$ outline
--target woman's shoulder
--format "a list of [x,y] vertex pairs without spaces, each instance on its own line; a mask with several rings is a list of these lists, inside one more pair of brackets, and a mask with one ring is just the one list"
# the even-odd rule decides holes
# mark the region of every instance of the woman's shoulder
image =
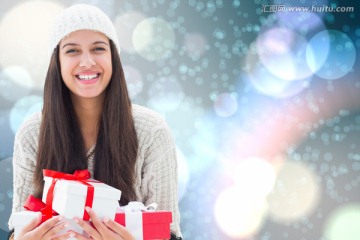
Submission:
[[164,118],[158,113],[155,111],[146,107],[135,104],[132,104],[132,109],[134,122],[136,126],[142,126],[149,127],[162,125],[166,125]]
[[[148,139],[149,141],[153,140],[154,137],[159,134],[170,136],[171,135],[171,131],[169,127],[164,118],[160,114],[153,110],[146,107],[134,104],[133,103],[132,109],[133,113],[134,125],[138,136],[140,140],[144,138]],[[150,137],[148,138],[145,137]]]
[[35,112],[24,120],[18,129],[16,133],[16,138],[24,138],[33,136],[37,136],[39,133],[40,128],[41,124],[41,112]]

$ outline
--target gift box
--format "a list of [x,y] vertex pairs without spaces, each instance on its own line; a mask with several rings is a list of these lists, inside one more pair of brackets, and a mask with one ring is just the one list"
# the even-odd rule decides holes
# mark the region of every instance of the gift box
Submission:
[[[18,240],[19,236],[19,234],[26,225],[28,224],[35,218],[39,215],[39,212],[27,211],[19,211],[21,212],[17,212],[13,213],[11,217],[14,228],[14,240]],[[70,219],[66,219],[62,221],[57,224],[61,224],[64,221],[68,222],[69,226],[61,230],[58,234],[58,235],[63,234],[70,230],[74,231],[85,236],[88,236],[77,223]],[[74,238],[69,238],[66,240],[77,240]]]
[[86,220],[90,220],[88,215],[85,210],[85,206],[90,206],[100,219],[107,217],[111,219],[114,219],[121,195],[121,191],[108,185],[88,178],[89,174],[87,170],[85,170],[86,176],[84,177],[82,173],[72,175],[48,170],[44,170],[44,181],[45,181],[42,200],[47,206],[51,205],[51,209],[62,215],[66,218],[71,219],[74,217],[78,217]]
[[[172,221],[172,211],[155,211],[155,209],[149,210],[148,207],[132,207],[131,205],[129,209],[123,208],[118,208],[115,218],[116,222],[126,227],[127,230],[132,233],[136,240],[164,239],[170,239],[170,225]],[[130,202],[128,206],[133,204],[135,202]]]

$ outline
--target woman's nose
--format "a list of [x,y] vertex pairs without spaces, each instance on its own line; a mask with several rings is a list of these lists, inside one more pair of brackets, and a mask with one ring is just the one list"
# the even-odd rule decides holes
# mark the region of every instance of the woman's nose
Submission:
[[92,53],[83,53],[81,57],[79,66],[83,68],[89,68],[96,65],[96,63],[91,54]]

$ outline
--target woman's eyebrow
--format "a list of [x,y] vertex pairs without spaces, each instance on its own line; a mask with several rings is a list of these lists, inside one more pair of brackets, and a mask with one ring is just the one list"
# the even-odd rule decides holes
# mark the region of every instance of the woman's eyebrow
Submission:
[[63,45],[62,49],[67,46],[78,46],[78,44],[74,43],[67,43]]
[[[63,45],[62,48],[62,49],[66,47],[67,46],[77,46],[80,44],[72,43],[67,43]],[[94,44],[93,45],[99,44],[103,44],[107,45],[109,44],[103,41],[96,41],[92,43]]]
[[93,45],[98,44],[103,44],[107,45],[109,44],[103,41],[95,41],[93,44]]

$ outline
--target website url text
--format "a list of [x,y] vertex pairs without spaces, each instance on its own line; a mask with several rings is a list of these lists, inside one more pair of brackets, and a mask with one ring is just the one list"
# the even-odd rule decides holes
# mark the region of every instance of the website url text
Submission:
[[332,7],[324,5],[322,6],[315,6],[315,5],[304,7],[306,6],[300,6],[302,7],[297,6],[293,6],[279,5],[273,4],[275,5],[262,5],[262,12],[268,13],[281,12],[354,12],[354,7]]

